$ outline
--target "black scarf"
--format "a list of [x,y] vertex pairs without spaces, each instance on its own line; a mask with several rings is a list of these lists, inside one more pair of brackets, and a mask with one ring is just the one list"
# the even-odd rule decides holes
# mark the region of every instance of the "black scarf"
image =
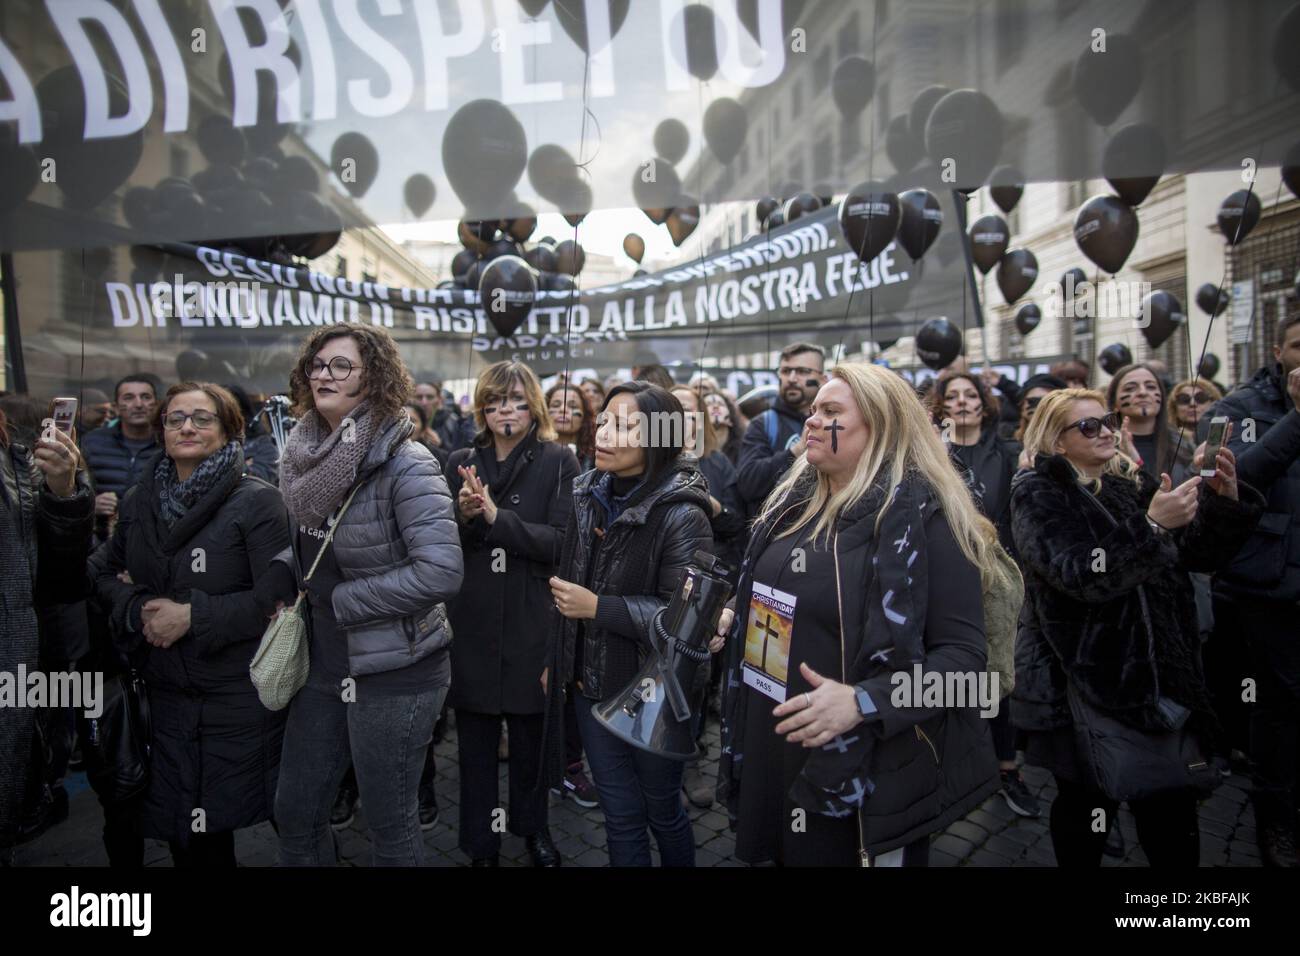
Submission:
[[[924,637],[929,584],[925,522],[938,506],[928,482],[916,472],[907,474],[884,506],[889,465],[887,461],[872,489],[841,515],[840,522],[875,522],[883,507],[871,561],[872,573],[867,592],[865,635],[847,678],[851,682],[863,679],[873,667],[888,666],[891,670],[908,669],[925,658]],[[844,817],[860,808],[876,787],[869,772],[875,736],[870,726],[862,724],[812,752],[790,791],[791,800],[808,811],[831,817]]]
[[189,510],[207,494],[225,479],[229,470],[236,465],[243,471],[243,453],[241,444],[237,441],[231,441],[203,460],[185,481],[179,479],[174,461],[166,454],[160,456],[154,475],[160,503],[159,514],[168,530],[173,529]]
[[534,423],[524,438],[520,440],[503,461],[497,461],[494,442],[490,438],[486,446],[479,446],[479,457],[483,474],[479,476],[485,481],[494,501],[509,487],[519,463],[527,452],[538,444],[537,431],[537,424]]

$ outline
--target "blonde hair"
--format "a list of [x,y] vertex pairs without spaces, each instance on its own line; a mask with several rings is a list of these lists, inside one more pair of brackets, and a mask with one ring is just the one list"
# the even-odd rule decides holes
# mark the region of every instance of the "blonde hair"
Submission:
[[[1072,388],[1050,392],[1037,407],[1024,437],[1024,450],[1031,463],[1039,454],[1050,456],[1059,454],[1055,449],[1056,443],[1063,432],[1078,420],[1073,410],[1074,402],[1091,401],[1107,409],[1106,396],[1099,390]],[[1141,473],[1135,461],[1117,447],[1116,454],[1102,467],[1102,472],[1139,483]],[[1088,479],[1079,472],[1079,481],[1095,488],[1100,488],[1100,479]]]
[[537,425],[537,438],[543,441],[555,441],[556,433],[539,381],[533,371],[524,363],[513,361],[500,361],[485,368],[477,380],[474,396],[474,416],[481,440],[488,431],[483,408],[497,398],[506,400],[513,385],[517,383],[522,387],[530,414]]
[[1180,392],[1191,389],[1201,389],[1211,396],[1213,403],[1223,399],[1223,394],[1220,388],[1213,382],[1201,377],[1196,377],[1186,380],[1180,381],[1170,389],[1166,405],[1168,419],[1172,427],[1177,428],[1183,427],[1178,424],[1176,399]]
[[877,529],[896,489],[910,471],[916,471],[930,485],[959,547],[985,578],[992,566],[991,543],[997,539],[990,523],[979,515],[969,492],[952,465],[942,441],[933,428],[927,412],[909,384],[897,374],[873,364],[847,363],[834,366],[829,376],[847,384],[868,429],[869,441],[850,482],[838,492],[831,493],[829,479],[801,454],[764,503],[758,520],[771,523],[795,487],[815,474],[815,486],[796,522],[777,537],[793,534],[815,519],[814,538],[828,532],[842,512],[867,494],[884,468],[889,467],[884,502],[876,521]]
[[695,451],[697,457],[702,459],[713,453],[718,447],[717,435],[703,399],[707,391],[702,382],[693,386],[677,385],[670,390],[674,393],[682,393],[694,396],[697,408],[694,416],[698,429],[697,447]]

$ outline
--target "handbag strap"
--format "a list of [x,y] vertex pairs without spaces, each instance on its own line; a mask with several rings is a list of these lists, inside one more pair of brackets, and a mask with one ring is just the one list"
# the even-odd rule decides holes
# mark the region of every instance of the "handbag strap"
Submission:
[[332,522],[325,538],[309,570],[303,580],[304,585],[309,582],[319,563],[331,544],[335,531],[360,487],[362,483],[358,482],[353,487]]

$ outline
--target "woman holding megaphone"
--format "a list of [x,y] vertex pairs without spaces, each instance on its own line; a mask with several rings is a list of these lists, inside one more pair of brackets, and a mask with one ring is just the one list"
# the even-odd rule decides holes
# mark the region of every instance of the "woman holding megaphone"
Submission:
[[[648,829],[654,834],[663,866],[693,866],[695,853],[692,828],[681,802],[683,763],[636,748],[613,734],[592,715],[595,704],[621,691],[638,673],[652,650],[654,614],[667,604],[696,551],[711,548],[709,495],[694,460],[683,458],[684,412],[676,396],[661,388],[638,380],[613,387],[597,420],[595,468],[578,477],[573,484],[573,510],[567,526],[557,573],[549,582],[559,616],[552,630],[548,668],[542,676],[548,695],[545,765],[548,784],[558,786],[564,769],[562,721],[564,686],[573,681],[577,721],[605,820],[610,863],[614,866],[649,866],[651,862]],[[678,426],[651,431],[650,424],[675,421]]]
[[[735,605],[736,637],[728,643],[718,794],[737,819],[736,856],[745,862],[787,865],[926,865],[929,835],[963,816],[998,788],[997,763],[982,712],[997,700],[958,700],[921,692],[926,685],[956,686],[947,678],[987,673],[981,576],[992,561],[993,528],[977,511],[920,402],[903,378],[876,365],[844,364],[819,389],[802,433],[806,449],[766,500],[756,520],[740,575]],[[732,622],[724,611],[720,628]]]

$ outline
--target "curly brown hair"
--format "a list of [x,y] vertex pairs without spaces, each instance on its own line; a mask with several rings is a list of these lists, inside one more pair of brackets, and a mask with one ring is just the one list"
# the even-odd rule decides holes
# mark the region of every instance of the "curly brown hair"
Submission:
[[981,400],[981,425],[985,427],[998,418],[1000,407],[997,397],[990,392],[978,374],[961,371],[951,371],[942,373],[934,383],[934,387],[924,401],[935,424],[942,424],[944,417],[944,406],[948,385],[954,380],[963,379],[971,383]]
[[396,416],[411,397],[414,387],[413,380],[401,357],[394,339],[387,331],[377,326],[347,324],[323,327],[314,331],[303,343],[290,378],[290,392],[296,414],[300,416],[315,408],[309,380],[310,364],[329,340],[343,336],[351,336],[356,342],[361,357],[367,398],[381,420]]

